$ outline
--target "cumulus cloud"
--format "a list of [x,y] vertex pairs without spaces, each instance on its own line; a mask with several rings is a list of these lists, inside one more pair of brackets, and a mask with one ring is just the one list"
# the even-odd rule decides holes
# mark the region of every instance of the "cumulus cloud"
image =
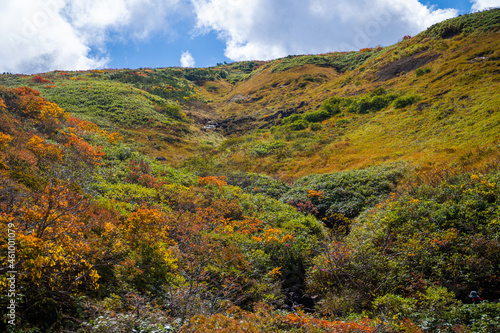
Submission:
[[180,59],[181,67],[194,67],[195,65],[195,60],[189,51],[184,51],[186,52],[183,52]]
[[477,11],[491,8],[500,7],[500,0],[472,0],[472,9],[473,11]]
[[220,37],[226,42],[225,56],[234,60],[271,59],[293,54],[321,53],[323,52],[357,50],[361,48],[379,45],[389,45],[398,41],[405,35],[414,35],[435,23],[455,16],[459,13],[454,9],[433,9],[415,0],[235,0],[192,0],[197,18],[197,28],[202,33],[213,30],[218,32]]
[[[106,65],[108,61],[105,51],[105,43],[109,40],[109,36],[141,39],[146,38],[153,32],[167,28],[166,17],[179,6],[180,0],[22,0],[1,0],[0,5],[0,55],[0,72],[33,73],[57,69],[68,70],[98,68]],[[96,50],[101,52],[101,56],[96,56]]]

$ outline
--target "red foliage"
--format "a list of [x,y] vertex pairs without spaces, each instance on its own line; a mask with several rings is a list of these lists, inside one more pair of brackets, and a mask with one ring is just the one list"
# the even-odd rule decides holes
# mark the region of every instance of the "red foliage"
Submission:
[[319,211],[314,205],[311,201],[293,200],[293,201],[286,202],[293,207],[298,211],[305,214],[311,214],[315,216],[319,215]]
[[34,75],[36,76],[33,76],[31,80],[36,83],[41,83],[39,84],[46,83],[52,83],[51,81],[46,79],[39,75]]

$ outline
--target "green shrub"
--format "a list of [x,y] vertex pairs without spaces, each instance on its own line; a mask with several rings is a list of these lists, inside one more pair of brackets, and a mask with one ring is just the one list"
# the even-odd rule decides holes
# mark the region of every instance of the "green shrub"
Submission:
[[297,131],[302,130],[308,128],[309,124],[310,123],[306,120],[304,119],[300,119],[295,121],[289,125],[293,130]]
[[404,108],[413,104],[419,101],[420,99],[420,97],[415,95],[410,95],[408,96],[401,96],[394,100],[393,104],[395,108]]
[[478,34],[482,32],[492,32],[500,29],[500,9],[496,8],[491,10],[464,15],[441,22],[432,26],[422,34],[425,36],[445,38],[450,38],[461,33],[470,34]]
[[372,56],[377,53],[376,49],[369,52],[339,52],[323,55],[290,56],[276,61],[272,69],[272,72],[279,72],[308,64],[311,64],[322,67],[331,67],[342,73],[348,70],[352,70],[360,66],[368,59]]
[[174,104],[167,104],[163,106],[162,106],[159,112],[163,114],[169,115],[170,117],[178,119],[182,119],[183,117],[182,109],[181,109],[180,105]]
[[326,119],[330,118],[331,114],[326,110],[319,110],[317,111],[309,112],[305,114],[304,115],[305,120],[312,123],[320,122]]
[[431,68],[427,67],[423,68],[417,68],[415,71],[416,76],[419,77],[426,74],[431,72]]
[[334,214],[340,214],[349,218],[356,217],[364,209],[385,199],[388,194],[393,190],[395,185],[402,175],[402,170],[400,166],[390,165],[389,166],[375,167],[363,170],[346,171],[342,172],[326,174],[312,174],[298,179],[294,184],[291,190],[284,194],[281,200],[285,202],[302,201],[306,201],[311,200],[309,196],[309,191],[323,192],[323,196],[319,196],[312,199],[314,205],[319,211],[320,216],[325,217]]
[[283,119],[282,118],[282,122],[281,122],[283,125],[290,124],[298,120],[304,119],[302,114],[294,114],[290,116]]
[[385,294],[387,295],[377,297],[373,302],[374,309],[381,312],[386,316],[390,318],[394,318],[398,319],[407,318],[414,314],[416,309],[417,301],[416,299],[409,298],[405,298],[399,295],[389,294]]
[[254,146],[251,155],[256,156],[262,157],[274,154],[286,147],[286,143],[280,140],[277,141],[265,142],[263,142],[259,143]]
[[312,131],[318,131],[322,129],[324,127],[319,123],[311,123],[309,126]]
[[354,99],[347,109],[348,112],[363,114],[379,111],[386,107],[390,105],[391,102],[397,98],[397,95],[393,94],[387,95],[377,95],[370,97],[365,97]]
[[335,104],[328,102],[328,100],[323,103],[323,108],[332,116],[340,113],[341,111],[340,106],[337,104]]
[[[392,200],[370,213],[364,213],[353,223],[348,243],[358,250],[359,258],[372,258],[366,259],[378,266],[373,272],[385,271],[383,278],[376,273],[366,275],[365,283],[376,283],[381,290],[415,297],[422,292],[425,285],[445,286],[455,293],[459,299],[466,299],[469,292],[481,286],[483,295],[487,295],[492,298],[498,298],[499,285],[495,278],[500,260],[500,243],[499,239],[500,229],[497,222],[500,218],[500,213],[496,208],[500,199],[499,172],[494,172],[487,175],[469,174],[450,178],[438,185],[422,185],[415,188],[405,195]],[[461,274],[455,275],[458,270]],[[453,284],[448,283],[453,279]]]
[[262,193],[268,196],[273,198],[278,199],[285,193],[290,190],[290,185],[279,181],[271,177],[264,175],[253,173],[239,172],[235,172],[227,175],[227,182],[232,185],[237,186],[241,188],[248,193]]

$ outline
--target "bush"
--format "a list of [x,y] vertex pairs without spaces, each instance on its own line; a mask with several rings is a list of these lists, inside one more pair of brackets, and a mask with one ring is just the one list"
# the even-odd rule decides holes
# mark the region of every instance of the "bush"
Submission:
[[318,131],[322,129],[324,127],[319,123],[311,123],[309,126],[312,131]]
[[282,120],[281,122],[283,125],[290,124],[298,120],[304,119],[302,114],[294,114],[290,116],[283,119]]
[[426,74],[431,72],[431,68],[427,67],[423,68],[420,68],[416,69],[415,73],[417,77],[419,77]]
[[279,141],[263,142],[255,145],[251,154],[252,155],[261,157],[270,155],[274,154],[286,147],[286,143],[280,140]]
[[306,120],[304,119],[300,119],[295,121],[289,125],[293,130],[297,131],[302,130],[308,128],[309,124],[310,123]]
[[[326,217],[338,214],[351,218],[355,217],[364,209],[385,199],[402,175],[402,169],[398,166],[393,165],[389,166],[375,167],[363,170],[347,171],[328,174],[312,174],[299,179],[294,184],[291,190],[284,194],[281,200],[285,202],[301,201],[305,202],[311,200],[319,212],[319,217]],[[311,191],[322,192],[323,196],[314,196]]]
[[227,182],[232,185],[240,187],[247,193],[263,193],[272,198],[278,199],[285,193],[290,190],[290,186],[271,177],[259,174],[254,173],[238,172],[227,175]]
[[419,101],[420,99],[420,97],[415,95],[411,95],[409,96],[401,96],[394,100],[393,104],[395,108],[404,108],[413,104]]
[[[390,200],[371,212],[365,213],[352,224],[348,242],[357,251],[360,261],[344,268],[349,271],[355,266],[370,262],[377,267],[372,270],[375,274],[368,274],[363,278],[366,283],[371,283],[388,292],[409,297],[418,297],[429,285],[445,287],[454,293],[458,299],[466,299],[469,292],[481,285],[483,294],[493,299],[498,298],[500,287],[496,278],[497,268],[500,263],[500,243],[499,239],[500,231],[498,224],[490,221],[498,221],[500,212],[492,207],[497,207],[500,199],[499,172],[486,175],[463,175],[450,178],[438,185],[421,185],[399,198]],[[374,272],[384,272],[383,277]],[[461,274],[455,275],[458,270]]]
[[312,123],[320,122],[326,119],[330,118],[331,114],[326,110],[319,110],[317,111],[309,112],[304,115],[305,120]]
[[375,49],[367,52],[339,52],[323,55],[289,56],[280,60],[276,61],[272,69],[272,72],[279,72],[308,64],[311,64],[322,67],[331,67],[342,73],[348,70],[352,70],[362,65],[362,64],[379,50]]
[[452,37],[462,33],[469,34],[478,34],[484,32],[492,32],[500,29],[500,9],[496,8],[491,10],[461,16],[438,23],[432,26],[427,31],[423,32],[423,36],[438,37],[443,38],[443,39]]
[[359,99],[355,99],[350,105],[347,110],[354,113],[363,114],[379,111],[388,106],[391,102],[397,98],[397,95],[393,94],[388,95],[377,95],[370,97],[364,97]]

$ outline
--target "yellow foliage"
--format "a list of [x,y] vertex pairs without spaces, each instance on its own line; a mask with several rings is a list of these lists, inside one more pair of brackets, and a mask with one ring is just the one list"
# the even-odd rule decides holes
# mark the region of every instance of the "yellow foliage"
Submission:
[[285,243],[289,241],[293,241],[294,240],[294,236],[289,234],[285,235],[281,240],[280,243]]
[[271,243],[276,242],[276,243],[280,242],[279,236],[280,238],[282,233],[283,235],[283,231],[281,229],[275,228],[267,228],[262,236],[263,240],[267,243]]
[[57,124],[59,123],[58,119],[63,118],[68,118],[69,116],[65,111],[65,110],[60,107],[56,104],[51,102],[47,102],[42,106],[41,111],[38,117],[41,121],[45,121],[50,120]]
[[123,140],[123,137],[118,133],[117,132],[109,133],[105,131],[102,132],[105,132],[105,136],[107,137],[108,141],[110,144],[114,144],[115,142]]
[[0,99],[0,110],[6,109],[7,107],[3,99],[1,97]]
[[266,274],[269,277],[280,276],[282,274],[281,269],[281,267],[276,267],[274,268]]
[[46,144],[44,140],[38,136],[34,135],[28,142],[25,146],[37,156],[43,158],[59,161],[62,161],[63,155],[63,151],[57,146],[53,144]]
[[12,141],[12,136],[8,135],[9,134],[5,134],[1,132],[0,133],[0,149],[2,149],[6,148],[9,142]]
[[[22,262],[22,267],[17,267],[26,273],[20,277],[20,283],[29,293],[31,288],[47,288],[51,290],[71,290],[87,281],[90,288],[97,288],[99,276],[93,269],[93,264],[96,260],[95,255],[99,253],[98,249],[92,246],[93,238],[89,232],[91,226],[78,216],[84,201],[83,197],[73,192],[61,184],[49,184],[42,191],[20,201],[14,208],[16,214],[0,214],[0,228],[2,233],[6,234],[3,229],[7,224],[2,222],[13,222],[16,236],[16,262]],[[0,240],[1,247],[6,246]]]

